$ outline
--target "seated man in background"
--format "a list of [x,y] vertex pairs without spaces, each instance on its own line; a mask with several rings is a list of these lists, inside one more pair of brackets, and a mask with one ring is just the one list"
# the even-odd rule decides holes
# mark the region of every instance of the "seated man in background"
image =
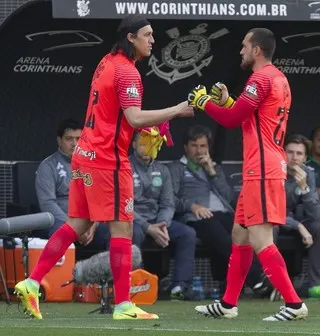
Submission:
[[[39,166],[36,173],[35,185],[40,211],[53,213],[54,223],[48,230],[48,238],[68,219],[68,206],[69,184],[71,177],[71,157],[81,133],[82,125],[77,121],[70,118],[62,121],[59,126],[57,132],[57,136],[58,150],[50,156],[43,160]],[[107,227],[100,224],[92,226],[90,230],[83,235],[79,240],[80,245],[77,245],[76,254],[77,252],[77,259],[84,259],[99,251],[105,251],[107,247],[108,231]]]
[[175,210],[171,177],[167,167],[156,160],[152,160],[151,156],[145,154],[145,147],[141,140],[141,135],[136,132],[133,142],[134,151],[130,158],[133,173],[134,187],[134,209],[133,236],[132,243],[140,247],[147,235],[151,237],[158,246],[165,248],[172,242],[175,248],[173,273],[171,287],[171,298],[180,300],[187,299],[191,285],[196,241],[196,235],[194,230],[186,225],[176,221],[172,220]]
[[312,130],[311,135],[311,141],[312,143],[310,156],[309,154],[307,165],[313,168],[314,168],[315,181],[318,194],[319,196],[320,194],[320,127],[317,127]]
[[[280,230],[296,230],[300,233],[303,243],[308,250],[308,265],[309,287],[309,296],[320,298],[320,205],[318,196],[315,185],[314,169],[305,165],[309,151],[309,140],[301,134],[292,134],[287,137],[284,147],[287,156],[288,166],[287,180],[285,185],[287,201],[287,218],[286,225]],[[275,227],[275,235],[277,236],[278,229]]]
[[197,236],[210,252],[211,273],[214,280],[219,280],[222,292],[226,277],[227,269],[232,246],[231,239],[231,233],[233,225],[234,210],[230,204],[234,201],[234,193],[232,188],[227,182],[222,167],[214,162],[210,156],[209,149],[212,144],[212,134],[210,130],[200,125],[196,125],[187,130],[184,140],[185,155],[178,161],[172,162],[168,166],[172,176],[173,187],[175,196],[176,214],[177,218],[185,223],[189,226],[195,229]]

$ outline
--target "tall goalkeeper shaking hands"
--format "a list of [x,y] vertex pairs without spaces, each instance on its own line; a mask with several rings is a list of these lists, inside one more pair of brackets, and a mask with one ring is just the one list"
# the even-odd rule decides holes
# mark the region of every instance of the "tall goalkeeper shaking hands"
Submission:
[[238,314],[238,299],[252,262],[253,253],[256,253],[265,273],[274,287],[280,292],[285,302],[285,306],[281,307],[279,312],[262,319],[266,321],[288,321],[304,319],[308,316],[308,309],[298,296],[289,277],[284,259],[273,242],[273,225],[284,225],[286,221],[286,198],[284,185],[286,177],[286,160],[283,144],[291,102],[291,93],[289,84],[285,75],[272,64],[272,58],[276,47],[275,36],[270,30],[263,28],[254,28],[249,31],[242,42],[242,47],[240,54],[242,58],[241,67],[253,71],[240,97],[235,101],[231,98],[225,85],[221,83],[214,84],[209,94],[203,84],[196,87],[188,94],[188,101],[189,105],[205,112],[220,124],[230,129],[242,125],[243,135],[243,185],[238,199],[232,236],[233,242],[227,277],[227,288],[221,301],[194,307],[198,313],[216,318],[235,318]]

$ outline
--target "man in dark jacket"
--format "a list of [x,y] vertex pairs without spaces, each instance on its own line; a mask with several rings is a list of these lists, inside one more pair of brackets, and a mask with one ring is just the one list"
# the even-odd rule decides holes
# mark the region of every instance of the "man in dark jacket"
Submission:
[[231,251],[231,233],[233,225],[234,210],[230,204],[234,199],[234,193],[232,188],[227,182],[221,166],[212,160],[209,151],[212,136],[210,130],[200,125],[196,125],[188,130],[185,136],[184,142],[185,156],[180,160],[169,164],[169,168],[172,178],[175,197],[176,213],[177,218],[196,230],[198,237],[210,252],[211,271],[214,279],[223,282],[225,281],[228,264]]

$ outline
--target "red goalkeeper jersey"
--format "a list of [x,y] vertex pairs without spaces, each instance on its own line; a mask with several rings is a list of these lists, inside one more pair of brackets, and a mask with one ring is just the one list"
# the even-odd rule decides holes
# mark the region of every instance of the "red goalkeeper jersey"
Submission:
[[242,123],[243,137],[243,180],[266,179],[286,179],[286,156],[283,148],[283,144],[291,101],[291,93],[289,84],[284,74],[274,66],[270,64],[263,67],[251,75],[247,82],[241,97],[251,105],[256,108],[256,112]]
[[141,108],[141,104],[143,92],[141,77],[133,62],[120,53],[115,55],[107,54],[100,62],[96,69],[92,79],[90,96],[87,111],[84,128],[73,155],[72,160],[82,165],[98,168],[107,169],[131,169],[130,163],[128,159],[128,151],[133,133],[133,129],[127,121],[123,112],[126,108],[134,106]]

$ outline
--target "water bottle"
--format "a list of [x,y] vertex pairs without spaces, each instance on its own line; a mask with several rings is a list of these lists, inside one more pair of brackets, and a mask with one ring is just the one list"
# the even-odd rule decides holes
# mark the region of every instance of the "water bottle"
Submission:
[[192,287],[195,299],[199,300],[203,300],[205,297],[204,291],[201,280],[201,277],[197,276],[193,278],[193,283]]
[[213,288],[211,295],[211,299],[214,300],[220,300],[220,292],[219,288]]

